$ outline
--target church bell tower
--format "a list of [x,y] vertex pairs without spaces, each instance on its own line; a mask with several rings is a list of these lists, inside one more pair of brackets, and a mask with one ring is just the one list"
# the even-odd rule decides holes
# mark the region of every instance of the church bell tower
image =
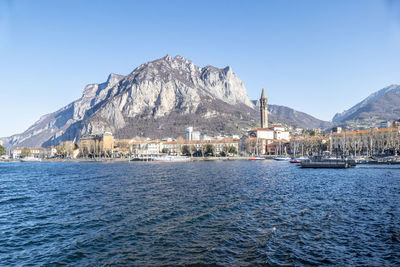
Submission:
[[267,106],[268,108],[267,99],[265,95],[264,89],[263,87],[260,100],[260,104],[261,122],[261,128],[268,128],[268,113]]

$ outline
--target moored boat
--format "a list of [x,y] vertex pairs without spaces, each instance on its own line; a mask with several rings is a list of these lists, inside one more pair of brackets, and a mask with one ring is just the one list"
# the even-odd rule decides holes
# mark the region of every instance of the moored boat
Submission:
[[300,163],[305,160],[308,160],[308,158],[304,157],[298,157],[300,158],[295,158],[289,161],[291,163]]
[[191,159],[190,157],[180,156],[162,156],[160,157],[152,157],[151,160],[155,162],[184,162],[191,161]]
[[21,158],[20,161],[23,162],[40,162],[41,160],[40,158],[30,157],[23,157],[25,158]]
[[279,161],[288,161],[292,158],[288,157],[277,157],[275,158],[274,159],[274,160]]
[[305,160],[300,163],[301,168],[348,168],[356,166],[356,164],[354,160],[342,159],[323,158],[319,157],[314,157],[310,160]]
[[265,158],[261,157],[254,157],[250,159],[253,161],[260,160],[265,160]]

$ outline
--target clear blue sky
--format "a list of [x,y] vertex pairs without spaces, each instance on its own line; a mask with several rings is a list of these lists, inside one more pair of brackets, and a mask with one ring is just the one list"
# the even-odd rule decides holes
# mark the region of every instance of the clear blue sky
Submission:
[[231,66],[236,74],[245,82],[250,99],[258,99],[263,86],[270,103],[288,106],[308,113],[320,119],[330,120],[334,114],[350,107],[371,93],[393,83],[400,83],[400,3],[394,0],[312,1],[133,1],[12,1],[0,0],[0,136],[6,136],[23,131],[43,115],[54,111],[79,98],[85,84],[105,81],[109,73],[127,74],[142,63],[159,58],[168,53],[174,56],[178,54],[193,60],[198,66],[213,65],[219,67]]

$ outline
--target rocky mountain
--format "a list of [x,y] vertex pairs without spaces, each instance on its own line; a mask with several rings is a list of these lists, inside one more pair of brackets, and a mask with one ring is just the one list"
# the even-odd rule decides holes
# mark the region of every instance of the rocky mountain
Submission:
[[[191,61],[181,56],[172,57],[168,55],[160,59],[140,65],[132,72],[125,76],[114,74],[110,74],[106,82],[99,84],[90,84],[85,87],[81,98],[53,113],[43,116],[23,133],[2,139],[7,147],[27,146],[34,147],[56,145],[61,141],[68,140],[78,141],[81,136],[91,133],[102,133],[106,131],[112,132],[117,138],[128,138],[139,135],[154,138],[160,138],[168,136],[175,137],[183,134],[186,127],[193,126],[198,130],[209,135],[224,133],[238,134],[247,128],[256,126],[259,122],[259,111],[249,99],[244,84],[233,71],[230,67],[220,69],[212,66],[198,67]],[[314,128],[325,123],[306,114],[284,107],[271,105],[270,110],[270,121],[281,121],[291,125]]]
[[338,124],[343,124],[353,122],[355,121],[359,124],[363,122],[375,122],[381,120],[396,120],[400,118],[400,85],[390,85],[370,95],[362,101],[357,104],[348,110],[341,113],[337,113],[332,119],[333,123]]

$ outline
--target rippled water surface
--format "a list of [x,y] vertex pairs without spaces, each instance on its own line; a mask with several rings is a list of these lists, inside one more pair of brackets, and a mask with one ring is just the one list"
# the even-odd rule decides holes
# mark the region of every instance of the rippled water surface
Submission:
[[301,169],[288,163],[268,161],[261,162],[235,161],[230,162],[150,163],[0,163],[0,265],[47,265],[64,264],[73,266],[112,265],[169,265],[216,264],[225,266],[262,265],[400,265],[400,168],[361,168],[338,170]]

